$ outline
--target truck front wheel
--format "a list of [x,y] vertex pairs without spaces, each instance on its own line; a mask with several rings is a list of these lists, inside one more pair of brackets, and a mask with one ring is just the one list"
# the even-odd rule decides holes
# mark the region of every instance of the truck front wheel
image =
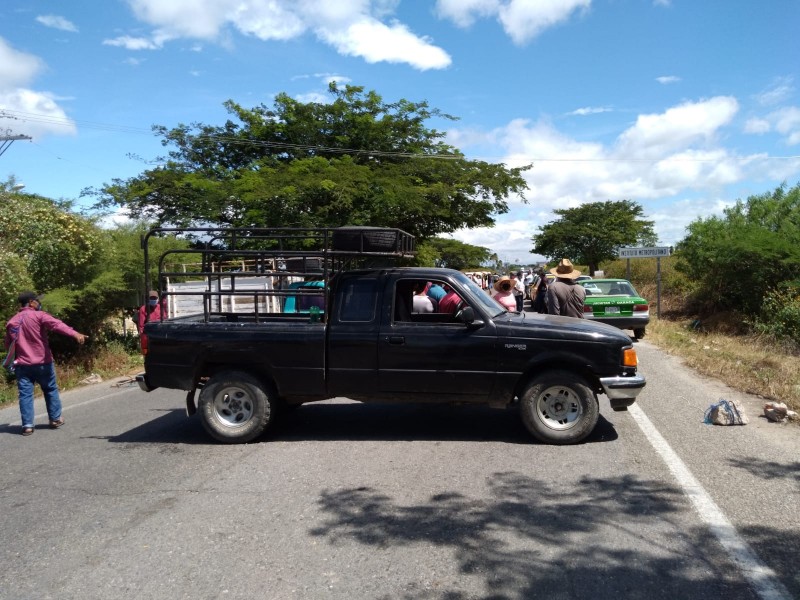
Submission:
[[270,422],[274,411],[274,394],[264,389],[264,385],[248,373],[237,371],[223,371],[212,376],[203,388],[199,398],[198,410],[203,426],[212,437],[221,442],[228,443],[246,443],[258,437],[266,428]]
[[596,397],[582,378],[565,371],[553,371],[534,378],[527,386],[520,397],[520,410],[523,421],[530,433],[540,441],[549,444],[562,445],[578,443],[584,439],[594,430],[599,418],[599,409]]

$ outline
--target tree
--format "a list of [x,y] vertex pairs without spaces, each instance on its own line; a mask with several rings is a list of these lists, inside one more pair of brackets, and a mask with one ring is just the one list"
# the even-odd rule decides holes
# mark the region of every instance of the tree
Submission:
[[677,262],[676,269],[692,277],[697,286],[696,297],[702,298],[705,310],[734,309],[749,314],[758,314],[765,297],[778,288],[794,288],[794,296],[800,288],[800,184],[788,190],[784,184],[770,193],[750,197],[745,201],[738,200],[734,206],[724,210],[722,216],[696,220],[687,227],[688,234],[676,247]]
[[42,291],[64,286],[79,287],[96,275],[99,267],[102,250],[102,234],[92,221],[70,211],[70,204],[60,204],[33,194],[4,194],[0,207],[0,229],[3,233],[3,246],[26,259],[27,270],[36,289]]
[[207,225],[257,227],[369,225],[399,227],[423,240],[459,229],[494,225],[494,216],[508,212],[507,198],[528,188],[521,173],[530,167],[508,168],[504,165],[465,159],[458,149],[443,142],[444,134],[425,125],[431,118],[454,119],[423,102],[400,101],[387,104],[377,93],[354,86],[339,87],[331,83],[332,103],[301,102],[279,93],[271,109],[263,104],[249,110],[230,100],[224,105],[235,118],[218,127],[197,123],[168,129],[162,126],[153,128],[171,150],[164,164],[127,180],[115,180],[98,191],[86,189],[85,193],[98,195],[98,207],[125,206],[133,217],[171,226]]
[[657,244],[657,237],[653,229],[653,222],[641,219],[643,212],[642,207],[630,200],[591,203],[569,209],[558,209],[553,212],[562,218],[542,226],[539,233],[532,238],[534,245],[532,253],[544,255],[554,262],[565,257],[578,264],[587,264],[591,275],[597,270],[600,262],[617,258],[617,248],[636,244],[648,246]]
[[462,270],[478,267],[484,264],[490,258],[490,251],[484,247],[467,244],[454,239],[440,238],[433,238],[424,245],[434,247],[436,254],[434,266]]

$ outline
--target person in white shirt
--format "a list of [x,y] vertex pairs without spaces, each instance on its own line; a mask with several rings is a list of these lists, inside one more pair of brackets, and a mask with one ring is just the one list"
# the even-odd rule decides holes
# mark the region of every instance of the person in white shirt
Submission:
[[522,279],[522,271],[511,274],[510,279],[513,285],[513,290],[512,288],[516,303],[517,312],[522,312],[523,310],[525,288]]
[[414,282],[413,289],[414,294],[413,298],[412,313],[432,313],[436,311],[435,300],[427,295],[425,290],[426,286],[426,282]]

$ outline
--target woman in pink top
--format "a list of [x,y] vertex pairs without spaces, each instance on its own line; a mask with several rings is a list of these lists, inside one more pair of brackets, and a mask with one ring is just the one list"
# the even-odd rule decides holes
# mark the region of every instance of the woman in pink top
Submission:
[[517,312],[517,303],[513,292],[514,284],[508,276],[504,276],[495,281],[494,288],[496,292],[492,297],[504,307],[509,312]]

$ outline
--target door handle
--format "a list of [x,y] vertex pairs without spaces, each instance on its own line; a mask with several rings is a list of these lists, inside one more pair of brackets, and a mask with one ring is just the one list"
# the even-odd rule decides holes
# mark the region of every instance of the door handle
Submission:
[[388,335],[387,340],[390,344],[396,345],[400,345],[404,344],[405,341],[403,336],[389,336]]

